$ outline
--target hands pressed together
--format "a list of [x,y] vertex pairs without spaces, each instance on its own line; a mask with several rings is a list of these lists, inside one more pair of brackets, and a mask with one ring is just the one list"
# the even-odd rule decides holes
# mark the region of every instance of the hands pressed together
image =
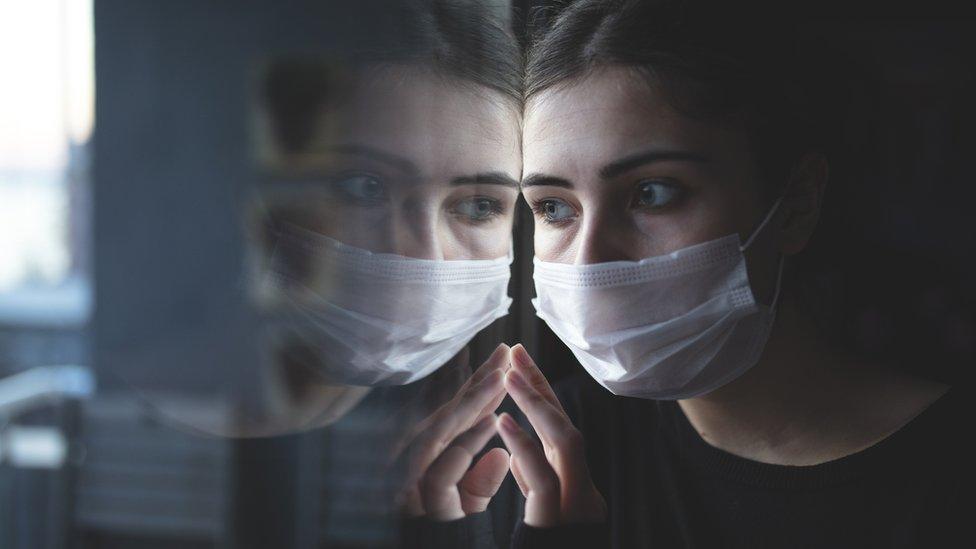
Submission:
[[[409,515],[440,521],[453,520],[484,511],[510,469],[526,500],[524,522],[529,526],[545,528],[566,524],[603,522],[606,517],[606,502],[592,482],[585,460],[582,435],[571,422],[545,378],[521,344],[511,347],[501,344],[456,393],[454,397],[416,427],[399,455],[407,467],[401,503]],[[511,396],[538,435],[541,446],[507,414],[496,415],[495,411],[507,394]],[[508,450],[496,447],[485,453],[474,463],[474,459],[496,433],[500,434]]]

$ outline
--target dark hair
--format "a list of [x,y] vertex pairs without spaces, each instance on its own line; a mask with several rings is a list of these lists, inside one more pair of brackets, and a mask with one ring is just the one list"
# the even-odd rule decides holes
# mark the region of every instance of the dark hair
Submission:
[[523,63],[521,50],[508,24],[507,2],[464,2],[457,0],[413,0],[405,2],[386,19],[387,23],[402,33],[392,46],[378,52],[375,60],[396,63],[403,62],[428,66],[447,75],[492,89],[519,105],[521,99]]
[[336,60],[352,70],[384,64],[416,66],[459,82],[495,90],[516,108],[521,104],[523,67],[521,51],[504,18],[504,4],[465,2],[454,0],[398,0],[392,1],[355,3],[335,8],[354,29],[336,51],[309,54],[281,56],[273,60],[263,78],[263,100],[279,143],[288,151],[300,150],[315,131],[317,112],[340,95],[342,84],[336,70]]
[[751,136],[761,172],[771,194],[783,188],[798,157],[810,149],[826,152],[828,127],[822,123],[828,119],[811,100],[810,80],[817,81],[817,68],[801,58],[789,24],[761,25],[740,19],[697,11],[683,1],[581,0],[567,4],[537,35],[528,52],[524,97],[526,101],[543,91],[577,81],[601,66],[614,65],[628,67],[662,90],[672,108],[685,115],[718,123],[736,124]]

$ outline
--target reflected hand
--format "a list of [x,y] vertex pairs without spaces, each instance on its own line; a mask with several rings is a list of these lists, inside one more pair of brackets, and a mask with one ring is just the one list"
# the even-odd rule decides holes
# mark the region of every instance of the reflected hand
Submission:
[[455,396],[413,429],[409,442],[399,457],[405,460],[406,472],[405,484],[401,494],[401,503],[408,514],[415,517],[426,516],[434,520],[446,521],[462,518],[467,515],[484,511],[509,470],[509,454],[504,448],[495,448],[487,452],[472,466],[474,457],[494,435],[496,418],[494,412],[506,395],[503,383],[504,373],[510,366],[510,348],[502,343],[458,391]]
[[593,483],[586,464],[582,435],[569,419],[544,376],[521,345],[517,345],[511,350],[512,366],[505,375],[504,386],[515,402],[526,416],[542,442],[542,448],[507,414],[502,414],[498,421],[498,430],[511,453],[511,470],[526,500],[524,521],[527,525],[543,528],[562,524],[603,522],[606,518],[607,512],[605,500]]

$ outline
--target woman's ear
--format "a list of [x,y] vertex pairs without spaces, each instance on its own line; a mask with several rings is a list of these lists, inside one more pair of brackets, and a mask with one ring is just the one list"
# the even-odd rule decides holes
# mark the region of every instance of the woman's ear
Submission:
[[795,165],[782,204],[785,216],[782,227],[780,248],[783,254],[792,255],[803,250],[812,236],[820,214],[824,191],[829,175],[829,165],[825,156],[817,152],[810,152],[803,155]]

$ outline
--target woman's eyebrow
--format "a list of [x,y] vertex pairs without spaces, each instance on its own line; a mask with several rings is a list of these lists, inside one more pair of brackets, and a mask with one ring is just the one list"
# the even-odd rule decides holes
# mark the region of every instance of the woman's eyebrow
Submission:
[[450,186],[469,185],[498,185],[515,188],[518,188],[518,182],[513,178],[502,172],[486,172],[472,175],[454,177],[450,182]]
[[676,160],[703,163],[708,161],[707,157],[701,154],[690,151],[672,150],[652,150],[633,154],[614,161],[606,165],[599,170],[600,177],[604,179],[611,179],[639,166],[655,162]]
[[572,183],[566,179],[554,176],[538,173],[532,173],[522,179],[521,186],[523,188],[534,186],[553,186],[569,188],[573,187]]
[[339,154],[362,156],[384,163],[410,176],[419,176],[420,172],[419,168],[410,160],[390,152],[366,145],[358,144],[341,144],[329,148],[330,151]]

